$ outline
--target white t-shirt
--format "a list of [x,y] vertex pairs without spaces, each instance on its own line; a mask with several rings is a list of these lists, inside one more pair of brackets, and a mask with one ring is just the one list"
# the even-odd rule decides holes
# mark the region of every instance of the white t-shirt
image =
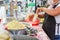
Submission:
[[[60,24],[58,29],[58,26],[56,24],[55,35],[59,35],[60,35]],[[60,23],[60,15],[56,16],[55,17],[56,23]],[[57,6],[58,8],[60,5],[59,3]],[[59,34],[58,33],[57,31],[59,30]]]
[[[58,34],[57,30],[58,32],[58,26],[56,24],[55,35],[59,35],[60,35],[60,24],[59,27],[59,34]],[[56,15],[58,16],[55,16],[56,23],[60,23],[60,15]],[[47,8],[49,9],[53,9],[53,5],[51,5]],[[60,5],[59,3],[56,7],[56,8],[60,6]]]
[[[60,23],[60,15],[56,16],[55,17],[56,23]],[[49,9],[52,9],[53,5],[51,5],[47,8]],[[59,7],[60,5],[59,3],[56,7]]]
[[[60,15],[56,16],[55,17],[56,23],[60,23]],[[58,8],[60,5],[59,3],[57,6]]]

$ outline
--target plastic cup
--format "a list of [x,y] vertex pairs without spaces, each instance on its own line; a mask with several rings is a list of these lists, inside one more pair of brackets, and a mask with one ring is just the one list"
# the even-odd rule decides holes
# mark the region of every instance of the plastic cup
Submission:
[[32,22],[32,26],[35,26],[39,25],[40,21],[41,20],[37,20]]

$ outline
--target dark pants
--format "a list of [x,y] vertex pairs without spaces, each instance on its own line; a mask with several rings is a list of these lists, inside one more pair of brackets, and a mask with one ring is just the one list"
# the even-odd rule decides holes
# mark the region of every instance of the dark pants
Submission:
[[54,37],[55,40],[60,40],[60,35],[55,35],[55,39]]

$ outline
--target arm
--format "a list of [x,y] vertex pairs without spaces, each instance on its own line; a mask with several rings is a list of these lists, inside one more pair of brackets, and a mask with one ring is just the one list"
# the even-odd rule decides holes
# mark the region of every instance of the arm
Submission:
[[52,16],[55,16],[60,15],[60,7],[58,7],[54,9],[43,8],[40,10],[42,10],[48,14]]
[[44,16],[44,14],[38,14],[38,13],[42,11],[42,9],[41,11],[39,7],[36,11],[36,12],[38,15],[39,18],[43,18]]

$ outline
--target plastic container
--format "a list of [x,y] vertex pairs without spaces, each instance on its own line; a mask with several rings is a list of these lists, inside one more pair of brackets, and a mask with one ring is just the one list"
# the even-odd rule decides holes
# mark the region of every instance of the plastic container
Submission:
[[54,37],[55,40],[60,40],[60,35],[55,35],[55,39]]
[[37,20],[32,22],[32,26],[35,26],[39,25],[40,21],[41,20]]

